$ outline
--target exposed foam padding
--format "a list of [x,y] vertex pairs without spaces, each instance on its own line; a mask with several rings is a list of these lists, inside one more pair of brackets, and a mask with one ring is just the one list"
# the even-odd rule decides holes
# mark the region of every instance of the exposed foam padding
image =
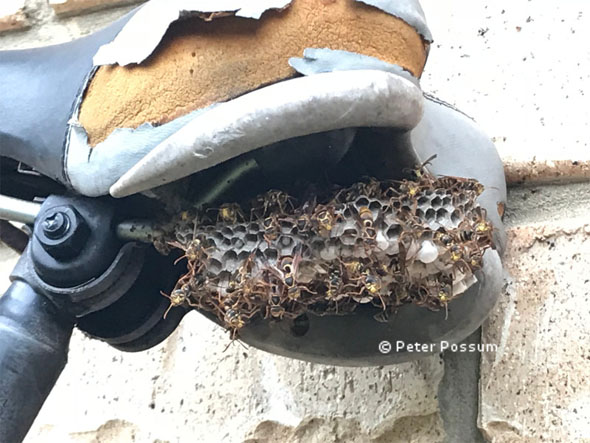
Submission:
[[88,134],[88,142],[93,146],[104,140],[116,128],[135,128],[146,122],[161,124],[194,110],[205,107],[213,103],[227,100],[263,86],[292,77],[296,72],[288,64],[289,57],[302,57],[304,49],[312,47],[344,50],[369,55],[400,66],[419,78],[426,60],[427,44],[414,28],[401,20],[378,9],[352,0],[296,0],[290,7],[282,11],[269,11],[259,20],[230,17],[221,17],[208,22],[196,17],[173,23],[156,51],[143,64],[128,66],[104,66],[98,69],[88,88],[80,110],[79,120]]

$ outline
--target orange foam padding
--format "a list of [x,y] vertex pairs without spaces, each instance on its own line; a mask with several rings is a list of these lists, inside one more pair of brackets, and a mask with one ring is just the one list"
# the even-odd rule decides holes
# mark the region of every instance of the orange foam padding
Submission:
[[287,64],[290,57],[302,57],[304,49],[309,47],[345,50],[376,57],[387,62],[399,65],[417,77],[421,75],[426,60],[427,45],[413,27],[399,19],[373,7],[351,0],[294,0],[291,6],[282,11],[267,11],[259,21],[231,16],[216,18],[209,22],[197,17],[173,23],[155,52],[142,64],[126,66],[104,66],[98,69],[87,90],[81,107],[79,119],[88,134],[90,145],[94,146],[104,140],[115,128],[135,128],[144,123],[161,124],[194,110],[205,107],[213,103],[227,100],[263,86],[292,77],[297,73]]

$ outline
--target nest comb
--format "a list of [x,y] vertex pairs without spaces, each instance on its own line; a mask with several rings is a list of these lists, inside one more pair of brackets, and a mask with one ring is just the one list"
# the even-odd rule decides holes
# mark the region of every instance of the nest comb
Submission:
[[483,253],[493,246],[493,228],[476,200],[484,188],[477,180],[454,177],[439,177],[419,173],[418,179],[398,181],[370,179],[335,191],[320,201],[315,198],[299,202],[280,191],[270,191],[245,204],[225,204],[218,208],[183,214],[176,222],[169,244],[183,251],[187,269],[170,295],[171,307],[185,305],[213,313],[235,338],[242,327],[256,318],[280,321],[307,313],[318,315],[336,315],[352,313],[361,303],[375,305],[377,321],[385,321],[399,306],[410,303],[434,310],[444,308],[477,281],[474,272],[481,269]]

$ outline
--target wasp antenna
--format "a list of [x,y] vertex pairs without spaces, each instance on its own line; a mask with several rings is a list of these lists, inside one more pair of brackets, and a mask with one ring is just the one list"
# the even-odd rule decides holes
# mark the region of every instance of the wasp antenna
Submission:
[[181,261],[186,258],[186,255],[184,255],[175,260],[173,264],[176,265]]
[[163,315],[163,319],[167,319],[166,318],[169,312],[173,306],[171,302],[170,304],[166,310]]
[[236,336],[233,334],[237,331],[232,329],[230,332],[230,341],[225,347],[223,351],[224,352],[226,352],[228,349],[233,343],[236,339]]
[[438,155],[438,154],[434,153],[436,154],[431,155],[427,160],[422,163],[421,168],[429,164],[431,164],[432,160],[436,159]]

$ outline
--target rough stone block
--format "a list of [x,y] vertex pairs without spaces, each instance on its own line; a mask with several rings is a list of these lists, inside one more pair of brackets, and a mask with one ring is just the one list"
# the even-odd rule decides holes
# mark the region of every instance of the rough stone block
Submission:
[[24,12],[25,0],[3,0],[0,4],[0,33],[13,30],[17,30],[26,28],[29,26],[29,22]]
[[384,442],[443,442],[444,434],[438,408],[437,389],[443,374],[443,364],[438,356],[396,366],[367,368],[345,368],[306,363],[275,356],[235,343],[224,352],[228,335],[195,312],[188,315],[178,330],[163,344],[144,353],[124,354],[102,343],[74,334],[67,366],[36,421],[26,441],[30,443],[48,441],[100,441],[107,436],[113,441],[129,441],[130,434],[138,441],[247,441],[251,442],[340,441],[364,442],[373,439]]
[[590,122],[581,110],[586,108],[590,69],[590,59],[581,48],[590,38],[586,3],[582,1],[558,2],[536,2],[533,8],[528,0],[505,0],[493,3],[468,0],[455,0],[452,7],[438,0],[420,0],[434,38],[421,84],[423,89],[454,105],[475,119],[493,140],[506,166],[507,179],[511,182],[587,179],[590,156],[587,137],[582,136],[588,132]]
[[49,0],[49,3],[54,10],[59,15],[74,15],[91,11],[103,9],[142,2],[142,0]]
[[501,301],[483,328],[482,341],[499,345],[497,353],[482,353],[480,389],[480,426],[487,439],[494,442],[547,441],[587,441],[590,436],[590,312],[588,308],[590,300],[590,226],[585,216],[550,222],[526,223],[509,229],[509,248],[506,255],[505,264],[509,278]]

